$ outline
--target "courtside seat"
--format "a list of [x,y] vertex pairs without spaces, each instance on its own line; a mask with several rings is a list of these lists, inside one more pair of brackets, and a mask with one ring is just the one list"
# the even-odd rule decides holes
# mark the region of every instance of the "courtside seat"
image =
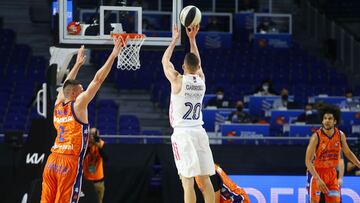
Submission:
[[99,100],[97,101],[97,105],[96,105],[99,110],[106,109],[118,109],[118,105],[115,102],[115,101],[108,99],[104,100]]
[[132,115],[121,115],[119,119],[119,130],[135,130],[140,131],[140,125],[139,120],[136,116]]
[[[140,133],[140,126],[139,121],[137,117],[133,115],[121,115],[119,119],[119,134],[122,135],[139,135]],[[145,139],[141,138],[122,138],[120,139],[121,141],[119,142],[126,143],[143,143]]]

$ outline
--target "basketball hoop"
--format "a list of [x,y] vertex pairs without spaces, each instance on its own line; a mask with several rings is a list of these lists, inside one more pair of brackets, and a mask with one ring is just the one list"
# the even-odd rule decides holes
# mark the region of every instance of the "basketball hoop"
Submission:
[[121,37],[126,44],[122,49],[118,56],[118,59],[117,68],[123,70],[135,70],[140,69],[140,65],[139,54],[141,47],[144,41],[146,36],[144,34],[130,33],[113,33],[111,34],[112,38],[117,38]]

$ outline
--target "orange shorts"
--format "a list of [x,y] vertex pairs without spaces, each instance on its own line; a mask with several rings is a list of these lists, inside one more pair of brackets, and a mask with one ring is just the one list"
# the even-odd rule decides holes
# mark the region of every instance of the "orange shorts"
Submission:
[[[328,194],[324,194],[325,200],[325,202],[340,202],[341,198],[340,187],[337,180],[337,172],[335,168],[325,169],[318,168],[316,170],[320,177],[324,182],[328,188],[329,190]],[[311,174],[308,172],[308,190],[310,198],[310,202],[312,201],[319,202],[320,200],[321,192],[317,185],[317,181],[313,178]]]
[[78,202],[79,198],[79,192],[81,191],[82,171],[82,162],[79,157],[76,156],[59,154],[55,153],[51,153],[49,156],[43,172],[42,192],[41,197],[41,203],[74,203]]

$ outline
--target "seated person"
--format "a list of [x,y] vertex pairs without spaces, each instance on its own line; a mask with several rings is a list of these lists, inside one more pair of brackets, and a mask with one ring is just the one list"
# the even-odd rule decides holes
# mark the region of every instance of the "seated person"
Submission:
[[277,95],[272,86],[272,82],[269,80],[265,80],[260,84],[262,85],[255,90],[254,96],[273,96]]
[[296,122],[300,122],[308,124],[315,124],[319,123],[318,120],[317,114],[313,112],[313,106],[310,104],[306,104],[304,108],[304,113],[300,114],[297,118]]
[[209,100],[209,101],[206,107],[210,107],[210,106],[218,108],[229,108],[229,101],[224,98],[224,90],[222,88],[218,88],[216,91],[216,97]]
[[289,96],[289,93],[287,89],[286,88],[282,88],[280,95],[282,97],[274,101],[272,109],[282,110],[291,109],[296,109],[297,107],[296,103],[295,102],[291,102],[288,100]]
[[[250,203],[249,197],[244,189],[240,187],[228,177],[224,170],[216,164],[215,165],[215,175],[211,176],[211,181],[214,188],[215,194],[215,203]],[[202,187],[200,184],[196,176],[195,178],[196,184],[200,190],[200,192]],[[198,201],[196,202],[201,202],[202,198],[197,198]]]
[[229,121],[233,123],[253,123],[254,121],[253,117],[249,114],[243,111],[244,106],[242,101],[237,101],[236,104],[236,111],[233,112],[229,115],[228,120]]
[[353,99],[353,94],[351,90],[347,90],[345,94],[346,100],[341,103],[340,103],[339,107],[344,111],[360,111],[360,101],[358,99],[354,98]]

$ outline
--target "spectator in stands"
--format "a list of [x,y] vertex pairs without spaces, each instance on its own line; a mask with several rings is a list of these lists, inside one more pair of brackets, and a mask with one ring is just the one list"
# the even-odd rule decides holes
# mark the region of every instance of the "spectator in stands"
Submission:
[[223,108],[229,108],[229,101],[224,98],[224,90],[222,88],[218,88],[216,92],[216,97],[209,100],[208,105],[207,103],[207,107],[208,107],[212,106],[210,107]]
[[265,18],[265,19],[261,21],[257,28],[257,32],[261,34],[272,33],[278,33],[278,30],[276,24],[269,18]]
[[358,99],[354,98],[353,99],[353,94],[351,90],[347,90],[345,94],[346,100],[347,101],[342,102],[340,105],[341,110],[348,111],[360,111],[360,101]]
[[256,96],[272,96],[277,95],[274,90],[272,86],[272,82],[269,80],[264,80],[261,84],[261,86],[257,88],[254,94]]
[[85,179],[93,182],[94,184],[94,188],[98,197],[98,202],[101,203],[103,202],[104,193],[105,191],[104,178],[103,161],[107,161],[107,157],[104,150],[104,141],[100,138],[99,133],[99,132],[96,128],[92,128],[90,129],[89,140],[89,144],[84,161],[84,177]]
[[306,104],[304,108],[304,113],[300,114],[297,118],[296,122],[300,122],[308,124],[314,124],[318,123],[318,121],[317,114],[313,112],[313,106],[310,104]]
[[287,89],[285,88],[282,89],[280,95],[282,97],[274,101],[273,105],[273,109],[287,109],[288,104],[289,100],[288,102],[289,93]]
[[251,115],[243,111],[244,106],[242,101],[237,101],[236,104],[236,111],[233,112],[229,115],[228,120],[229,121],[233,123],[253,123],[254,121],[254,120]]
[[298,106],[293,102],[290,102],[289,99],[289,93],[288,89],[284,88],[282,88],[280,95],[282,97],[274,101],[273,105],[273,109],[283,110],[290,109],[294,109]]

